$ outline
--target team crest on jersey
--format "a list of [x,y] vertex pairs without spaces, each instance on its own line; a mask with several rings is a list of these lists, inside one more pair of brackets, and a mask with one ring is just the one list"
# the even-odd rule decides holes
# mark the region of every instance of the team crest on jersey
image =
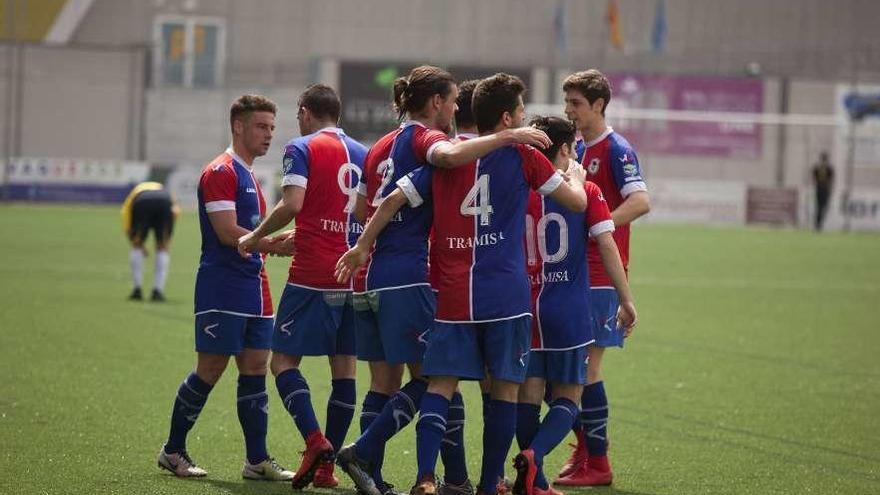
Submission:
[[590,160],[590,161],[587,168],[587,172],[591,175],[596,175],[599,169],[600,162],[600,158],[595,157]]
[[625,163],[622,168],[625,175],[629,177],[633,177],[637,175],[638,171],[637,166],[633,163]]

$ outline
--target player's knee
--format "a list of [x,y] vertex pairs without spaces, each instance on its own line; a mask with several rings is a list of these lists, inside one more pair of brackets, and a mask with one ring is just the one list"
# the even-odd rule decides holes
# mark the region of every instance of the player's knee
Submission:
[[354,379],[356,376],[356,360],[355,356],[347,355],[338,355],[329,357],[332,379]]
[[217,383],[225,370],[228,362],[228,358],[224,359],[207,359],[209,360],[200,359],[197,365],[196,373],[200,379],[207,383],[212,385]]
[[518,402],[530,404],[541,404],[544,396],[545,384],[544,380],[537,378],[530,378],[518,389]]
[[518,391],[520,386],[518,383],[507,381],[508,380],[493,379],[492,384],[491,396],[493,400],[499,400],[509,402],[517,402]]
[[580,403],[582,394],[583,386],[579,384],[557,384],[552,384],[552,399],[555,400],[561,398],[567,399],[576,404]]
[[300,361],[299,357],[290,356],[282,353],[273,352],[270,362],[270,370],[275,377],[290,369],[298,368]]
[[402,384],[402,377],[403,371],[402,366],[384,365],[386,366],[376,366],[372,368],[371,385],[371,390],[375,392],[387,395],[392,395],[400,389]]

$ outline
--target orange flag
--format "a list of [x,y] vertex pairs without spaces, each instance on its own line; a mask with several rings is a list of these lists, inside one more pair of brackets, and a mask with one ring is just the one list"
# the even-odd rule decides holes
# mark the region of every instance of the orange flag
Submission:
[[616,0],[609,0],[608,3],[607,17],[608,27],[608,39],[611,45],[618,50],[622,50],[624,45],[623,37],[620,25],[620,18],[618,6]]

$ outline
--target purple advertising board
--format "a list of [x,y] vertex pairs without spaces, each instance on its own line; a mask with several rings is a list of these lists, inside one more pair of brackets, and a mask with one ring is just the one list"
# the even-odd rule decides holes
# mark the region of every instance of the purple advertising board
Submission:
[[609,109],[609,116],[616,129],[626,136],[638,150],[673,155],[692,155],[749,159],[761,156],[762,140],[761,126],[757,124],[726,122],[702,122],[614,118],[615,112],[622,108],[758,113],[763,111],[763,85],[762,80],[712,77],[695,77],[616,74],[609,76],[613,89],[612,103]]

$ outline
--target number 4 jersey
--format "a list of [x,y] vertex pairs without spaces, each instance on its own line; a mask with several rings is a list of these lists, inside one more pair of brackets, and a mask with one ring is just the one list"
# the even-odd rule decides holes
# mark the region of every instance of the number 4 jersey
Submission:
[[484,322],[511,319],[531,314],[529,294],[530,290],[523,247],[526,210],[530,191],[535,190],[544,195],[551,193],[564,183],[562,177],[542,154],[530,146],[514,145],[497,149],[476,162],[453,169],[421,168],[397,182],[413,208],[429,201],[433,203],[434,242],[432,246],[432,261],[436,262],[436,287],[438,294],[436,320],[446,322]]
[[594,340],[589,300],[589,273],[587,261],[587,247],[588,237],[594,237],[606,232],[614,232],[614,226],[607,204],[598,186],[591,182],[586,182],[587,208],[586,213],[573,213],[549,198],[534,194],[530,196],[525,235],[528,270],[531,283],[534,318],[532,324],[532,350],[569,350],[586,345]]

